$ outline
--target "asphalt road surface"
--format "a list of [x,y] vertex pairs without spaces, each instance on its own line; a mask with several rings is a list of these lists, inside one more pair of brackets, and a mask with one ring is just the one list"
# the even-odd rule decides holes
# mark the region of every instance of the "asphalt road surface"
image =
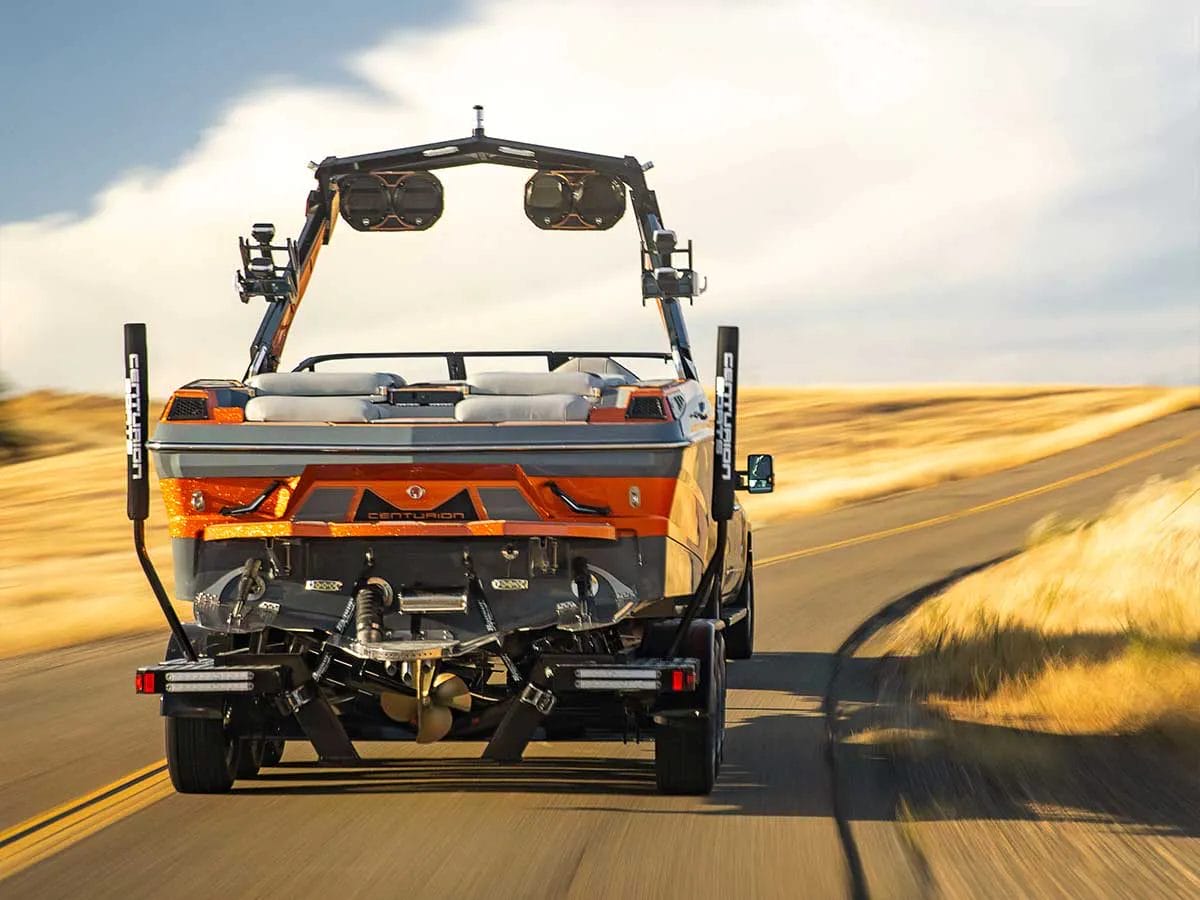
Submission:
[[[652,743],[589,742],[532,743],[522,765],[501,767],[478,760],[482,743],[361,745],[380,765],[353,770],[315,768],[306,747],[290,743],[282,765],[220,797],[175,796],[156,765],[162,758],[162,726],[153,700],[132,694],[134,666],[159,658],[163,637],[128,639],[0,663],[0,897],[416,896],[421,897],[847,897],[854,885],[834,811],[822,703],[840,646],[861,622],[899,596],[1019,548],[1030,525],[1051,511],[1073,516],[1099,510],[1116,493],[1155,474],[1176,475],[1200,463],[1200,410],[1192,410],[1020,468],[853,506],[756,531],[758,617],[756,657],[730,666],[726,764],[711,797],[666,797],[655,794]],[[872,897],[922,893],[905,859],[899,829],[871,778],[843,782],[840,808],[852,811],[847,827]],[[33,831],[48,837],[35,847],[13,829],[37,816]],[[83,808],[72,800],[102,788]],[[132,786],[127,775],[146,770]]]

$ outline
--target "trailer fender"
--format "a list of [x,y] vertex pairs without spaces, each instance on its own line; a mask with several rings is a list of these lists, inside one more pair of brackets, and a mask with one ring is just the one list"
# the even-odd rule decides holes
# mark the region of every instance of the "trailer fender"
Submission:
[[[697,689],[693,692],[661,695],[654,709],[654,713],[669,712],[675,710],[704,710],[710,682],[714,676],[714,660],[711,648],[717,640],[718,622],[707,619],[696,619],[691,622],[683,637],[676,656],[700,660],[700,668]],[[646,628],[639,655],[648,658],[660,658],[668,656],[671,643],[680,622],[679,618],[653,622]]]

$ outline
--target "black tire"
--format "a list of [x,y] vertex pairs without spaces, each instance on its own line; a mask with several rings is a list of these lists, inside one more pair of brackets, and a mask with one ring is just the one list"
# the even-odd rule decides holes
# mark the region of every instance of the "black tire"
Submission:
[[724,633],[717,633],[716,638],[716,646],[715,650],[717,663],[716,673],[718,678],[717,693],[718,712],[717,719],[717,770],[718,776],[725,757],[726,715],[727,685],[727,672],[726,661],[728,657],[728,652],[725,645],[725,637]]
[[655,763],[657,788],[664,794],[706,795],[712,792],[724,753],[725,680],[725,651],[722,633],[696,622],[682,648],[687,655],[699,658],[701,663],[701,689],[704,693],[702,711],[706,714],[697,719],[684,719],[657,726],[655,736]]
[[746,608],[746,615],[737,622],[725,629],[726,660],[747,660],[753,656],[755,624],[755,614],[752,558],[748,558],[746,572],[734,606]]
[[271,767],[276,766],[281,762],[284,752],[286,742],[282,739],[268,739],[264,741],[262,754],[261,765],[265,767]]
[[165,721],[166,737],[166,754],[169,774],[176,791],[183,793],[209,794],[226,793],[232,788],[239,766],[240,742],[227,736],[223,721],[218,718],[195,718],[167,717]]
[[235,768],[235,779],[247,779],[256,777],[264,762],[265,742],[257,739],[241,740],[240,745],[237,749]]

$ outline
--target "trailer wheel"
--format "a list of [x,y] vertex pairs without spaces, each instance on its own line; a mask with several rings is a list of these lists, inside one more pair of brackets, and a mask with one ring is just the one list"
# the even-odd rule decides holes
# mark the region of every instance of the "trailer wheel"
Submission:
[[284,743],[283,739],[264,738],[243,740],[238,751],[235,776],[238,779],[246,779],[255,777],[263,767],[272,767],[279,763],[283,755]]
[[263,746],[261,765],[265,767],[271,767],[276,766],[281,762],[285,747],[285,741],[281,738],[277,739],[265,739]]
[[726,640],[726,660],[745,660],[753,656],[755,620],[754,593],[752,558],[748,558],[745,575],[735,605],[746,609],[746,616],[725,630]]
[[255,777],[264,763],[265,741],[256,739],[241,740],[236,752],[235,779],[246,779]]
[[655,735],[655,766],[658,791],[668,794],[705,795],[712,791],[724,753],[725,685],[725,652],[723,634],[713,628],[692,628],[683,647],[683,652],[700,660],[703,704],[699,709],[702,715],[694,719],[685,718],[658,726]]
[[205,794],[224,793],[230,790],[240,767],[241,741],[227,736],[223,719],[217,718],[167,717],[165,721],[166,729],[166,758],[172,783],[178,792]]

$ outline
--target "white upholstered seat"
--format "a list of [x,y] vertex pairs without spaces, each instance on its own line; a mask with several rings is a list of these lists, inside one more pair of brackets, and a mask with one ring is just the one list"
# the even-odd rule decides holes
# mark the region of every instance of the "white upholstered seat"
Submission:
[[381,411],[383,406],[360,397],[316,396],[260,396],[249,399],[245,408],[245,419],[249,422],[305,422],[362,423],[375,421],[385,417]]
[[405,382],[400,376],[390,373],[312,372],[279,372],[254,375],[246,383],[253,388],[258,396],[310,397],[368,397],[383,388],[404,386]]
[[469,378],[471,394],[514,396],[560,395],[574,395],[581,396],[597,394],[603,388],[603,380],[592,373],[579,371],[555,371],[551,372],[484,372]]
[[544,394],[533,396],[471,395],[460,401],[455,407],[456,421],[468,423],[529,422],[585,422],[593,404],[585,397],[573,394]]

